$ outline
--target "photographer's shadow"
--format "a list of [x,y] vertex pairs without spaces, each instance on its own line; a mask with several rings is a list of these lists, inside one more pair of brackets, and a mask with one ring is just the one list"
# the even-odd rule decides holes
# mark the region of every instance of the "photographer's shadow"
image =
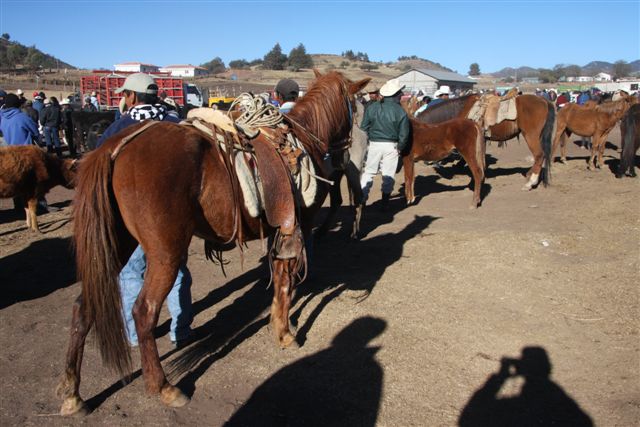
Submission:
[[225,427],[246,426],[303,426],[308,427],[353,426],[372,427],[376,425],[381,400],[383,380],[383,371],[375,356],[380,347],[369,345],[370,341],[380,335],[386,328],[386,322],[379,318],[366,316],[356,319],[334,337],[331,347],[301,359],[281,369],[256,389],[251,396],[225,424]]
[[[518,360],[503,358],[499,372],[491,375],[483,386],[475,392],[461,413],[459,420],[459,427],[484,426],[577,426],[593,426],[593,422],[588,414],[558,385],[550,379],[552,367],[546,351],[541,347],[525,347],[522,351],[522,357]],[[507,379],[521,378],[525,381],[518,395],[506,397],[498,396]]]

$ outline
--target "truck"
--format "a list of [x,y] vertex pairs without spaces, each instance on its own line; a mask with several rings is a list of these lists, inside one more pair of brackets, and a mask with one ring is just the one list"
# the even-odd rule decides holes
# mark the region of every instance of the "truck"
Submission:
[[[120,92],[118,95],[115,90],[122,86],[126,78],[132,72],[116,72],[101,70],[93,70],[91,75],[82,76],[80,84],[82,94],[86,96],[94,92],[102,109],[106,110],[117,109],[123,96]],[[159,89],[159,93],[166,92],[167,96],[171,98],[181,107],[201,107],[205,104],[202,92],[197,85],[187,82],[183,79],[178,77],[173,77],[166,73],[161,73],[149,73],[155,80]]]

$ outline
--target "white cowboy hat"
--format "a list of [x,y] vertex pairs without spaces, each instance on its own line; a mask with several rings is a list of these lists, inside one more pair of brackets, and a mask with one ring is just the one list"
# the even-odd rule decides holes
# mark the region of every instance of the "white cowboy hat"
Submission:
[[386,82],[380,89],[380,95],[387,97],[394,95],[403,89],[406,85],[401,85],[397,79],[393,79]]
[[435,92],[434,97],[438,97],[445,94],[448,95],[450,94],[450,90],[449,86],[443,85],[445,86],[442,86]]

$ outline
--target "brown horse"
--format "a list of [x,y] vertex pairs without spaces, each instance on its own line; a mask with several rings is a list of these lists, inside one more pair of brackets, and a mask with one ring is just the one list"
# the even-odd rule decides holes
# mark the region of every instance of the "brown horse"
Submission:
[[625,97],[616,101],[608,102],[592,107],[584,107],[574,104],[567,105],[558,112],[555,136],[553,143],[552,153],[554,153],[559,143],[561,147],[561,162],[566,162],[566,137],[574,133],[580,136],[592,138],[591,156],[588,162],[588,169],[599,168],[603,165],[603,155],[607,136],[633,103],[638,102],[636,97]]
[[0,198],[18,197],[25,204],[24,208],[26,213],[26,224],[27,228],[36,232],[40,232],[37,221],[36,211],[38,199],[42,197],[58,184],[68,188],[73,188],[76,172],[76,160],[62,160],[56,156],[46,153],[35,145],[28,146],[12,146],[0,148]]
[[[85,157],[80,168],[74,204],[74,235],[78,276],[82,283],[82,293],[74,305],[70,339],[64,376],[58,388],[59,395],[64,399],[61,410],[62,415],[87,412],[79,393],[81,365],[85,338],[93,326],[104,364],[123,374],[130,372],[131,361],[122,318],[118,274],[139,241],[146,255],[147,267],[144,283],[133,310],[140,350],[142,370],[147,392],[159,396],[164,404],[174,407],[185,405],[189,399],[179,389],[168,382],[161,365],[153,333],[163,303],[171,288],[180,265],[184,261],[193,234],[204,238],[207,255],[215,254],[265,233],[275,232],[270,254],[274,295],[271,307],[271,325],[281,346],[286,347],[294,341],[289,325],[288,315],[294,286],[304,263],[304,249],[300,228],[310,232],[314,215],[327,195],[327,187],[319,183],[311,205],[300,207],[289,169],[296,164],[284,154],[300,152],[286,145],[288,130],[281,128],[262,128],[254,139],[243,138],[247,152],[253,148],[264,192],[264,212],[258,217],[251,216],[245,206],[229,156],[234,145],[228,138],[224,146],[195,127],[163,122],[148,122],[128,128]],[[350,116],[355,94],[366,85],[369,79],[353,83],[338,72],[332,72],[319,77],[286,118],[289,128],[302,143],[315,166],[316,175],[324,176],[320,162],[330,148],[341,145],[351,129]],[[301,208],[301,218],[295,213]]]
[[[555,108],[553,104],[543,98],[533,95],[520,95],[516,98],[517,120],[505,120],[490,127],[488,139],[494,141],[506,141],[522,134],[534,158],[534,163],[527,173],[528,181],[522,190],[530,190],[538,183],[541,176],[545,185],[549,184],[550,170],[550,162],[553,131],[555,120]],[[474,103],[481,97],[477,93],[449,100],[426,109],[416,118],[420,121],[426,123],[438,123],[456,117],[466,118]],[[543,163],[547,173],[542,174]]]
[[478,124],[468,119],[457,118],[435,125],[431,125],[411,119],[412,131],[410,153],[403,157],[403,162],[405,178],[405,196],[408,204],[415,202],[414,187],[415,174],[414,169],[414,163],[419,160],[428,161],[436,161],[446,158],[455,149],[463,156],[472,173],[474,184],[474,193],[471,208],[477,208],[481,202],[481,188],[484,180],[485,158],[485,150],[486,146],[483,133]]
[[635,154],[640,147],[640,104],[636,104],[631,106],[623,118],[620,125],[622,146],[621,151],[620,165],[616,177],[621,178],[625,175],[632,177],[636,176],[634,161]]

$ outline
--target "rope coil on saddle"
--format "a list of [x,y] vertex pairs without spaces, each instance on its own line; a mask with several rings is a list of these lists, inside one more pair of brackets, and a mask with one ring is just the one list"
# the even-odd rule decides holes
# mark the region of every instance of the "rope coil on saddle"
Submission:
[[235,122],[252,128],[261,127],[274,127],[283,122],[283,115],[275,106],[271,104],[263,96],[253,96],[248,93],[242,93],[232,103],[227,114],[230,118],[235,106],[239,106],[243,114],[239,117],[235,118]]

